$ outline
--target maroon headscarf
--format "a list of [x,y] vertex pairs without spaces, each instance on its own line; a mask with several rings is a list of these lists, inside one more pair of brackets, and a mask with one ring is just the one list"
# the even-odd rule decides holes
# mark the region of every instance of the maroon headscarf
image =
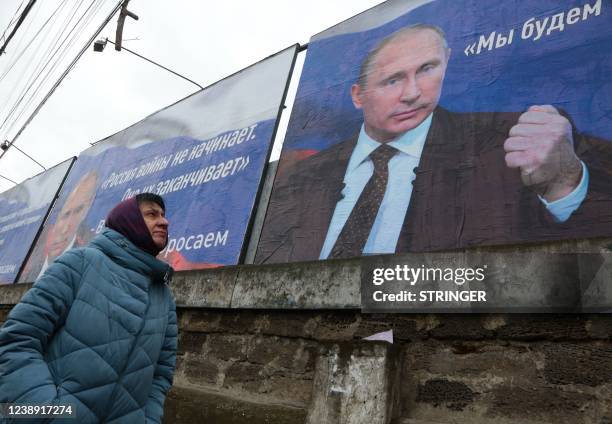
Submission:
[[105,226],[112,229],[123,235],[138,247],[151,255],[156,256],[162,250],[156,246],[147,227],[141,212],[139,208],[137,200],[133,197],[125,200],[114,207],[109,213],[106,219]]

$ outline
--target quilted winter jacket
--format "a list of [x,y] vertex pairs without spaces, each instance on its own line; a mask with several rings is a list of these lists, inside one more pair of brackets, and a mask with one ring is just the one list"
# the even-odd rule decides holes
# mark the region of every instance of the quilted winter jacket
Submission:
[[[85,248],[72,249],[59,257],[12,310],[0,331],[0,402],[73,405],[77,420],[49,421],[76,423],[160,423],[165,396],[172,384],[176,355],[177,331],[175,306],[167,283],[173,268],[141,250],[116,231],[107,228]],[[21,419],[15,422],[24,423],[28,421]]]

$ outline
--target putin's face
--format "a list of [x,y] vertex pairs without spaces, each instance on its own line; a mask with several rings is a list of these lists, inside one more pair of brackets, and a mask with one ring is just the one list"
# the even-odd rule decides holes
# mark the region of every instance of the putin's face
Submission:
[[91,206],[95,194],[97,177],[93,174],[88,174],[78,184],[68,197],[57,217],[56,223],[54,225],[51,238],[48,242],[48,256],[50,261],[54,259],[69,248],[76,235],[79,226],[85,217]]
[[415,128],[427,118],[438,104],[448,61],[449,52],[439,34],[432,29],[413,29],[400,34],[385,45],[374,57],[364,84],[353,85],[351,94],[355,107],[363,110],[365,131],[372,139],[383,143],[392,141],[408,131]]

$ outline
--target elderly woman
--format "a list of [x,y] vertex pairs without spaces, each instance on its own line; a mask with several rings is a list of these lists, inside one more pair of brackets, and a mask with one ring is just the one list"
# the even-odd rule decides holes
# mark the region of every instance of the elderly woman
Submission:
[[88,246],[69,250],[55,260],[11,312],[0,331],[0,403],[70,406],[79,423],[159,423],[163,414],[164,399],[171,385],[175,364],[177,331],[175,305],[168,285],[173,269],[155,257],[167,244],[168,232],[164,200],[157,195],[146,193],[121,202],[108,215],[105,228]]

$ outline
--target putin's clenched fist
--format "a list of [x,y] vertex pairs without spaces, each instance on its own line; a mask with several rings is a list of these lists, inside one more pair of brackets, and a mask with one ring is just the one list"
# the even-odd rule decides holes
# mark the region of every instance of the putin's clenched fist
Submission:
[[572,192],[579,185],[582,174],[582,166],[574,151],[572,132],[572,127],[568,120],[560,114],[553,106],[547,105],[532,106],[519,117],[518,123],[511,128],[509,136],[504,143],[506,165],[511,168],[519,168],[523,184],[531,187],[547,201],[551,202],[563,198]]

